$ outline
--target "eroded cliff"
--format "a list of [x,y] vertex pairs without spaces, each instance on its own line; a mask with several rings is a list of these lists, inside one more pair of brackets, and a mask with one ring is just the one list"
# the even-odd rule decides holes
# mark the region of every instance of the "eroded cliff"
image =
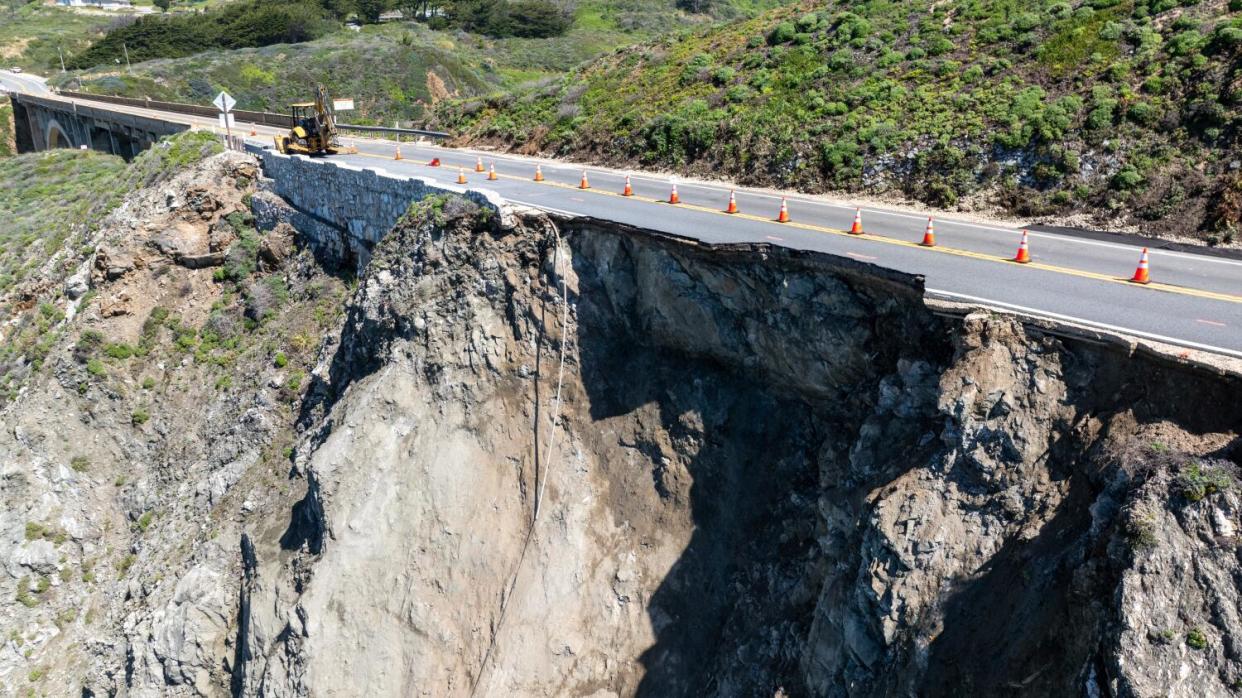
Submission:
[[507,230],[452,202],[425,206],[381,242],[347,316],[339,347],[322,355],[295,463],[309,490],[288,525],[258,535],[248,600],[247,644],[246,689],[260,694],[545,695],[938,695],[1024,691],[1034,695],[1203,695],[1224,691],[1242,676],[1232,649],[1236,630],[1234,443],[1239,416],[1233,380],[1023,329],[1011,319],[976,313],[959,322],[925,309],[918,280],[839,260],[766,248],[711,248],[589,221],[554,221],[532,213]]
[[[11,689],[62,686],[90,695],[852,695],[1228,695],[1240,682],[1237,435],[1242,419],[1237,377],[1103,343],[1072,339],[982,311],[958,317],[924,306],[920,279],[845,260],[766,247],[710,247],[605,223],[515,210],[501,219],[460,198],[428,198],[377,245],[356,281],[306,232],[253,230],[245,208],[255,187],[254,161],[231,153],[134,195],[92,236],[93,258],[68,279],[43,360],[21,366],[22,388],[2,410],[4,595],[7,642],[0,651],[0,675]],[[262,192],[266,216],[275,226],[281,204]]]

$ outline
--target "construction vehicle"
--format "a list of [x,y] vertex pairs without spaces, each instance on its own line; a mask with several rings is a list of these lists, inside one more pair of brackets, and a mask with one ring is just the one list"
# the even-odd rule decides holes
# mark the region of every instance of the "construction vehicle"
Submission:
[[323,85],[317,85],[315,101],[291,104],[292,129],[286,134],[274,136],[276,150],[283,154],[325,155],[330,154],[357,153],[357,148],[340,145],[332,104]]

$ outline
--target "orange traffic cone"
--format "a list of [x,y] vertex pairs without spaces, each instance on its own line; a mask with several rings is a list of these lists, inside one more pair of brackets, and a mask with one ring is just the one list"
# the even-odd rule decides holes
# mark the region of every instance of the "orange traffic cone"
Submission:
[[580,189],[589,189],[590,187],[588,179],[586,170],[583,170],[579,186]]
[[929,217],[925,232],[921,245],[927,247],[934,247],[935,243],[934,224],[933,219]]
[[855,235],[862,235],[864,232],[862,224],[861,212],[861,208],[856,208],[855,216],[851,227],[848,233]]
[[680,202],[679,194],[678,193],[676,183],[671,184],[671,190],[669,198],[667,203],[674,204],[679,204]]
[[537,164],[533,181],[540,182],[544,181],[544,176],[541,170],[541,166]]
[[484,166],[482,162],[481,157],[478,157],[476,161],[475,170],[477,172],[485,172]]
[[1145,246],[1142,251],[1139,263],[1134,275],[1129,281],[1141,284],[1147,284],[1150,282],[1149,273],[1149,263],[1148,250]]
[[1028,233],[1024,229],[1019,247],[1015,256],[1012,261],[1023,264],[1031,262],[1028,243]]
[[627,174],[625,180],[624,188],[622,194],[622,196],[628,197],[633,196],[633,192],[631,184],[631,176]]
[[457,184],[466,184],[468,180],[467,179],[464,173],[464,168],[459,168],[459,174],[457,180]]
[[738,213],[738,208],[735,197],[735,192],[731,189],[728,205],[725,212],[730,214],[734,214]]
[[784,223],[789,222],[790,218],[788,212],[786,197],[782,197],[779,211],[776,220],[779,222]]
[[253,137],[257,136],[257,132],[253,124],[249,134],[250,137]]
[[395,160],[402,160],[403,158],[401,154],[399,144],[395,148],[395,152],[393,158]]
[[494,181],[498,179],[498,176],[496,172],[494,167],[494,163],[491,163],[487,178],[489,180]]

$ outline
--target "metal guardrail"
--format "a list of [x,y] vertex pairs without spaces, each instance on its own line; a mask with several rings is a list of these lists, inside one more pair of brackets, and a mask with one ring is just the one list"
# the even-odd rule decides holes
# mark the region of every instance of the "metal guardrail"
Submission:
[[[63,90],[56,94],[75,99],[108,103],[147,109],[215,118],[218,114],[216,107],[119,96],[115,95],[103,95]],[[292,118],[287,114],[234,109],[232,113],[237,121],[286,128],[292,128]],[[436,131],[365,125],[343,124],[337,123],[337,129],[364,132],[370,132],[394,135],[408,135],[435,138],[448,138],[451,134]]]
[[419,129],[406,129],[404,128],[349,124],[337,123],[337,129],[344,130],[370,132],[399,135],[411,135],[424,136],[434,138],[449,138],[451,134],[443,132]]

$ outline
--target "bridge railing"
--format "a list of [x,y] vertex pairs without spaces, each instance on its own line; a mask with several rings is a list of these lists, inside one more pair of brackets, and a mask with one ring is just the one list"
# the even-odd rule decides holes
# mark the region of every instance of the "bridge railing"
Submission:
[[[213,106],[209,106],[153,100],[146,98],[135,98],[112,95],[104,95],[62,90],[57,93],[69,98],[108,103],[147,109],[215,118],[219,111]],[[290,115],[258,111],[234,110],[235,120],[286,128],[293,126]]]
[[[58,94],[69,98],[115,104],[126,106],[214,118],[218,115],[218,110],[213,106],[208,106],[111,95],[104,95],[62,90]],[[380,135],[429,137],[437,139],[450,137],[449,133],[419,129],[409,129],[369,125],[359,125],[338,123],[337,127],[341,130]],[[236,121],[285,128],[292,128],[292,119],[288,114],[243,110],[233,110]]]

